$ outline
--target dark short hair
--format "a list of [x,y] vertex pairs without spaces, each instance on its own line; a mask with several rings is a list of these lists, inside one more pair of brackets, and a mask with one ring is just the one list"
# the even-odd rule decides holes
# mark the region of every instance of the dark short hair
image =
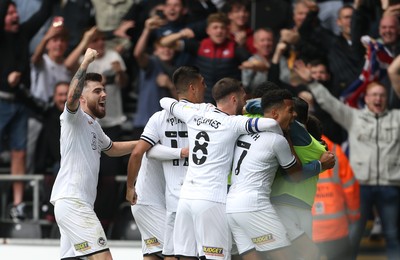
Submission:
[[283,89],[275,89],[267,92],[262,96],[261,102],[261,106],[263,110],[263,111],[267,111],[271,109],[272,108],[281,106],[284,102],[284,100],[292,100],[293,97],[289,90]]
[[323,133],[323,126],[321,122],[318,118],[313,115],[309,115],[308,120],[306,126],[307,130],[316,140],[320,141]]
[[295,119],[303,124],[306,124],[308,119],[308,113],[309,107],[308,103],[304,100],[298,97],[295,97],[293,98],[294,102],[294,109],[297,115]]
[[251,2],[248,0],[227,0],[223,7],[222,6],[222,11],[226,13],[228,13],[232,11],[234,6],[241,6],[245,7],[248,12],[250,12]]
[[172,81],[176,89],[178,94],[180,93],[184,93],[186,92],[188,87],[194,80],[197,80],[201,77],[200,72],[198,68],[194,66],[182,66],[177,69],[174,72],[172,76]]
[[103,77],[102,79],[102,75],[98,73],[87,73],[85,77],[85,84],[86,86],[86,82],[89,81],[100,82],[101,84]]
[[257,85],[256,86],[252,93],[252,96],[255,98],[260,98],[266,93],[272,90],[280,89],[280,87],[276,84],[270,81],[265,81],[261,83],[260,83]]
[[231,78],[226,77],[221,79],[213,86],[212,91],[212,96],[216,102],[217,102],[232,93],[235,93],[240,91],[243,90],[243,86],[241,82],[239,80],[232,78]]

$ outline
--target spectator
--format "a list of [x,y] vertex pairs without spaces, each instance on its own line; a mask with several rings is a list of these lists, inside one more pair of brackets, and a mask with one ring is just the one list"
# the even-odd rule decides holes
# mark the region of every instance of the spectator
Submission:
[[235,41],[238,46],[244,46],[249,53],[254,54],[256,51],[255,47],[253,43],[253,30],[249,27],[250,7],[250,2],[246,0],[228,0],[226,3],[224,8],[226,13],[229,20],[229,25],[228,27],[231,40]]
[[[37,46],[31,58],[31,89],[30,89],[32,96],[41,101],[44,108],[50,105],[56,83],[60,81],[69,81],[71,74],[65,63],[64,55],[67,49],[68,43],[68,33],[64,27],[62,22],[61,17],[55,17],[53,23],[53,25],[49,28],[44,36]],[[34,169],[36,145],[42,126],[42,122],[37,118],[41,116],[39,111],[32,111],[28,123],[27,166],[27,172],[32,173]]]
[[195,65],[199,68],[201,73],[204,77],[207,88],[205,94],[205,102],[214,102],[214,101],[211,95],[211,89],[218,80],[224,77],[231,77],[236,79],[240,79],[240,73],[238,68],[242,61],[248,58],[248,52],[242,47],[236,45],[236,43],[228,38],[228,25],[229,21],[225,14],[221,13],[210,14],[207,20],[207,31],[208,37],[199,42],[191,39],[195,37],[193,30],[186,28],[177,33],[172,34],[162,39],[161,44],[168,46],[172,46],[176,44],[178,50],[192,53],[193,55],[197,55]]
[[128,11],[132,5],[134,1],[132,0],[114,1],[92,0],[92,2],[95,12],[96,25],[100,31],[104,32],[106,39],[107,46],[114,49],[121,54],[129,48],[130,41],[127,39],[115,37],[114,30],[118,28],[124,16]]
[[153,114],[161,109],[159,102],[160,98],[171,95],[171,91],[173,91],[174,87],[171,81],[171,77],[174,70],[172,63],[174,55],[174,51],[172,48],[162,46],[158,41],[154,45],[154,51],[152,55],[147,54],[145,50],[147,46],[150,34],[154,30],[165,22],[157,16],[153,16],[146,20],[145,27],[134,49],[134,56],[140,68],[139,89],[139,95],[136,115],[134,119],[134,138],[139,138],[148,120]]
[[329,150],[333,152],[336,158],[336,163],[333,169],[327,170],[319,175],[319,179],[317,185],[317,190],[312,210],[313,218],[313,240],[320,249],[320,255],[325,255],[328,260],[349,260],[353,259],[351,254],[352,248],[349,237],[349,233],[350,225],[354,224],[360,217],[359,209],[360,205],[360,194],[359,185],[355,178],[347,157],[339,145],[335,144],[326,137],[322,136],[322,126],[317,118],[310,115],[307,124],[307,130],[318,140],[322,140]]
[[[333,97],[323,85],[317,82],[307,84],[316,100],[324,110],[331,114],[334,120],[347,130],[349,136],[350,162],[356,177],[360,184],[361,196],[361,217],[356,226],[351,238],[354,243],[355,253],[358,253],[358,248],[368,216],[375,205],[382,222],[383,232],[386,242],[386,250],[388,259],[398,259],[400,252],[400,243],[398,237],[398,223],[400,196],[400,169],[397,156],[400,152],[400,144],[398,136],[400,117],[400,111],[396,109],[388,110],[387,101],[387,93],[385,87],[379,83],[373,82],[368,85],[364,99],[366,104],[365,109],[357,109],[349,107]],[[300,63],[295,70],[306,80],[311,80],[310,71]]]
[[[317,117],[321,122],[323,129],[323,133],[330,139],[335,143],[341,144],[346,141],[347,135],[345,130],[333,120],[329,113],[322,109],[319,104],[315,102],[313,97],[308,90],[304,90],[306,86],[302,86],[297,89],[301,90],[298,95],[309,103],[310,107],[310,113]],[[320,60],[313,60],[307,65],[310,69],[311,77],[315,80],[319,82],[327,88],[335,97],[339,98],[339,91],[332,85],[331,76],[327,65],[324,61]]]
[[256,53],[246,61],[242,62],[240,68],[242,71],[242,82],[245,88],[247,93],[251,93],[255,88],[259,84],[266,81],[268,77],[268,72],[270,65],[270,61],[272,57],[274,45],[274,38],[272,30],[265,28],[260,28],[255,31],[254,36],[254,41],[253,43],[256,50]]
[[[29,56],[29,42],[49,16],[51,12],[52,5],[52,1],[48,0],[44,0],[39,10],[29,19],[20,25],[19,21],[19,17],[14,3],[8,0],[0,0],[0,39],[0,54],[1,58],[0,65],[0,141],[8,134],[11,153],[11,175],[24,175],[26,170],[25,165],[27,134],[27,124],[28,118],[27,111],[27,104],[22,96],[17,96],[17,93],[26,93],[26,89],[30,87]],[[13,182],[13,206],[11,209],[10,214],[13,219],[22,219],[25,217],[23,200],[24,186],[24,182]],[[22,87],[25,91],[19,91]]]
[[[361,41],[361,36],[368,35],[373,38],[378,38],[377,40],[382,42],[389,52],[394,56],[400,54],[400,24],[399,20],[400,14],[400,4],[397,4],[385,6],[383,1],[380,3],[359,0],[355,2],[355,9],[352,16],[351,33],[353,52],[359,57],[365,57],[366,51]],[[381,78],[381,83],[385,86],[388,97],[388,109],[400,108],[400,100],[394,92],[387,77]]]
[[67,56],[73,49],[77,47],[81,40],[86,29],[96,26],[95,13],[91,0],[62,0],[64,1],[59,1],[60,3],[56,5],[56,7],[52,13],[56,16],[60,16],[64,18],[64,25],[69,33],[68,47],[66,52]]
[[340,34],[334,38],[332,47],[329,49],[328,58],[328,62],[330,70],[333,76],[332,79],[332,85],[340,91],[334,95],[339,94],[349,86],[353,81],[357,79],[362,68],[363,62],[363,56],[357,56],[352,50],[351,27],[352,16],[354,9],[351,5],[346,5],[339,9],[337,23],[340,30]]

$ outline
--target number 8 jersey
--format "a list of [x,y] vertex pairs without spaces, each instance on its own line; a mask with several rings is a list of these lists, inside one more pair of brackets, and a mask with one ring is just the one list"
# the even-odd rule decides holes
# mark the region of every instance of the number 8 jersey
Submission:
[[255,132],[264,131],[268,129],[282,134],[282,132],[276,121],[272,119],[258,118],[255,119],[242,116],[231,116],[223,112],[214,106],[209,104],[195,104],[185,101],[178,102],[170,98],[164,98],[159,102],[164,109],[169,109],[175,116],[186,123],[188,131],[189,145],[189,165],[187,174],[180,195],[181,198],[207,200],[216,202],[225,203],[227,192],[227,176],[230,171],[233,157],[234,148],[236,140],[240,135]]

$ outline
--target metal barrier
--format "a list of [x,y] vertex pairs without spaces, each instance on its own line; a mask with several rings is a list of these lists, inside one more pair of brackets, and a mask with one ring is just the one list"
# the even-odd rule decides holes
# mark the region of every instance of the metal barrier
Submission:
[[[40,209],[39,200],[39,182],[43,180],[45,176],[41,175],[6,175],[0,174],[0,182],[19,182],[21,181],[26,182],[30,182],[33,187],[33,221],[39,221],[39,207]],[[5,211],[5,206],[7,202],[6,200],[6,196],[2,196],[2,200],[1,203],[3,210],[3,215]]]
[[[32,221],[39,221],[39,207],[40,209],[39,200],[40,193],[39,191],[40,185],[39,187],[39,182],[44,180],[44,175],[40,174],[30,175],[22,175],[0,174],[0,182],[18,182],[16,181],[30,182],[33,187],[33,217]],[[125,176],[127,175],[119,175],[115,176],[115,181],[121,183],[126,182],[127,177]],[[3,213],[4,215],[5,213],[5,206],[7,202],[6,200],[6,196],[0,196],[2,197],[1,201],[1,205]],[[2,219],[5,216],[1,216]]]

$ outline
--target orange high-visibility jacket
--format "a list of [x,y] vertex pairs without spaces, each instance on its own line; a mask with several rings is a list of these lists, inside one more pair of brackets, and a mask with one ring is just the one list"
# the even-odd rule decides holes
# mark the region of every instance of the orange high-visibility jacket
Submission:
[[347,157],[342,150],[339,145],[335,144],[323,135],[323,140],[327,143],[328,149],[334,153],[336,157],[336,163],[334,168],[327,170],[319,175],[319,180],[317,186],[317,191],[312,209],[313,221],[313,238],[314,242],[321,242],[334,240],[348,236],[348,224],[359,219],[360,215],[359,211],[360,203],[360,190],[358,182],[355,178]]

